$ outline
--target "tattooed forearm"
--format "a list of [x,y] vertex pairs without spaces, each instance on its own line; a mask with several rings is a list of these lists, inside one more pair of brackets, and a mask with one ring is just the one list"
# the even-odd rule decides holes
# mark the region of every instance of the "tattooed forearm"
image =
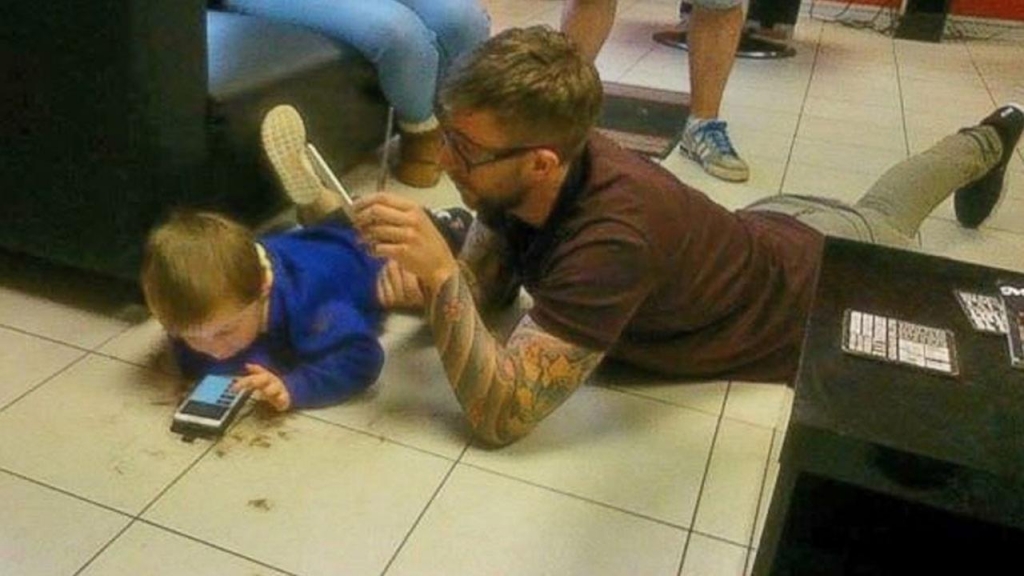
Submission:
[[504,347],[489,332],[475,306],[469,283],[462,274],[454,274],[431,300],[428,315],[435,341],[452,388],[474,431],[480,438],[492,444],[506,444],[523,436],[564,401],[586,378],[602,358],[601,354],[563,341],[545,332],[526,315]]
[[475,273],[466,262],[460,260],[458,263],[459,270],[467,289],[468,289],[474,302],[481,302],[484,300],[479,281]]
[[507,265],[507,247],[505,241],[478,220],[472,224],[467,238],[460,255],[459,264],[470,284],[470,290],[479,308],[490,311],[510,302],[510,296],[518,292],[518,284],[514,283],[511,271]]

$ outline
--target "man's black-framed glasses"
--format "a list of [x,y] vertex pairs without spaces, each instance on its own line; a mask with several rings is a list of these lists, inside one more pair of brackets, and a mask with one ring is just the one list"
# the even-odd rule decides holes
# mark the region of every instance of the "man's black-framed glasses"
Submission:
[[[532,151],[541,149],[554,150],[551,146],[543,145],[522,146],[494,149],[478,144],[457,131],[441,127],[441,134],[444,145],[450,149],[459,160],[467,173],[481,166],[494,163]],[[474,154],[476,158],[471,160],[465,149],[467,143],[481,152]]]

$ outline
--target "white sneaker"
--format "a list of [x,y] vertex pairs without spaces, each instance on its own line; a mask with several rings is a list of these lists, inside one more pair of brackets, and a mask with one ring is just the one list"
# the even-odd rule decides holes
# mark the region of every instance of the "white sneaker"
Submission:
[[738,155],[731,142],[726,131],[726,122],[719,120],[709,120],[699,122],[684,129],[680,143],[681,152],[697,162],[710,174],[724,180],[736,182],[742,182],[749,179],[749,167]]
[[320,197],[324,187],[307,156],[305,127],[302,118],[294,107],[287,105],[279,105],[270,110],[265,116],[261,125],[261,140],[262,146],[286,194],[293,203],[299,206],[305,206],[313,203]]

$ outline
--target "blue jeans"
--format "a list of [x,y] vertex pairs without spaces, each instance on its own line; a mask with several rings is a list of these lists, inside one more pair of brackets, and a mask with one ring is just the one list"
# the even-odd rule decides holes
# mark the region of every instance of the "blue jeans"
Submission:
[[420,123],[432,119],[434,99],[440,74],[451,61],[486,40],[489,35],[489,17],[477,0],[225,0],[224,5],[232,11],[283,21],[307,27],[348,44],[364,55],[376,67],[383,92],[395,110],[397,119],[404,124]]

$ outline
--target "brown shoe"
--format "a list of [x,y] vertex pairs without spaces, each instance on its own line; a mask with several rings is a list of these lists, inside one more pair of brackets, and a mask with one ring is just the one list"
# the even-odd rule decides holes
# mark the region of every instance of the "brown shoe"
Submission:
[[420,133],[400,132],[399,155],[399,161],[394,171],[395,177],[406,185],[421,188],[433,187],[439,180],[441,174],[440,159],[442,148],[442,140],[440,128]]

